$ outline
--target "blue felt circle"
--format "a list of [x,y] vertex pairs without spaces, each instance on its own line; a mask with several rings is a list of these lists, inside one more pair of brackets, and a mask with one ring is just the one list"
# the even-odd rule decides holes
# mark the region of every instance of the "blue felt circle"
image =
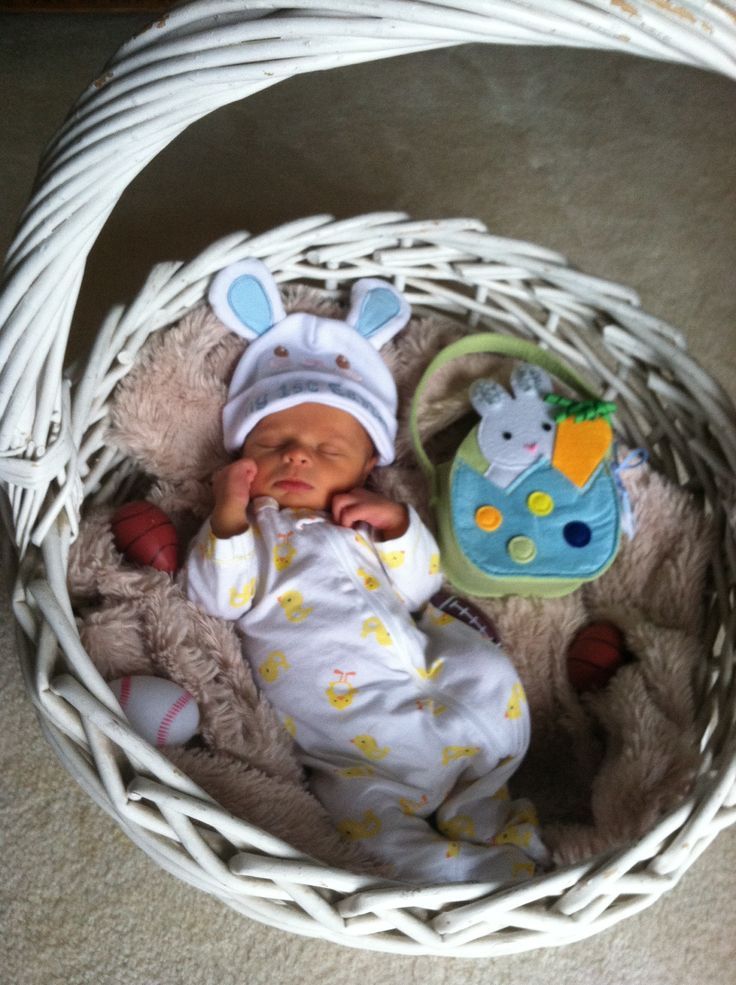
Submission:
[[580,548],[588,545],[592,536],[591,528],[585,523],[581,521],[573,521],[566,524],[563,529],[563,535],[565,540],[571,547]]

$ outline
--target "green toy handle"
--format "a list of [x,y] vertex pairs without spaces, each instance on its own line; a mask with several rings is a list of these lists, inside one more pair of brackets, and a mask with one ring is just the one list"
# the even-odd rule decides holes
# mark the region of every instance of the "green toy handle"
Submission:
[[437,473],[424,448],[419,434],[418,423],[419,407],[428,382],[439,369],[456,358],[474,353],[491,353],[516,358],[539,366],[588,399],[596,399],[597,395],[588,383],[557,358],[534,343],[513,337],[496,333],[482,332],[467,336],[449,345],[436,356],[423,373],[412,400],[410,416],[410,432],[415,453],[422,469],[431,483],[431,500],[435,501],[437,492]]

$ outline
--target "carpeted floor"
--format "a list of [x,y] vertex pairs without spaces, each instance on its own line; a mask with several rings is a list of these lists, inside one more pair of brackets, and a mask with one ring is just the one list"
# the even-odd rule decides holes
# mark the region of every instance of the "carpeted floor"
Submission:
[[[586,271],[629,284],[641,292],[645,308],[682,328],[695,355],[736,397],[736,235],[736,89],[733,82],[694,70],[588,51],[465,47],[291,80],[200,122],[157,158],[127,191],[91,253],[69,357],[81,354],[109,305],[132,296],[154,261],[193,256],[215,238],[242,227],[257,232],[292,218],[321,211],[342,215],[401,208],[416,216],[477,215],[497,234],[535,241],[563,252]],[[25,694],[6,606],[1,623],[0,704],[5,735],[2,745],[3,923],[0,978],[12,985],[154,985],[332,983],[486,983],[558,982],[562,985],[736,983],[736,830],[724,832],[670,893],[644,912],[583,943],[490,961],[400,957],[356,951],[286,934],[250,922],[158,869],[77,786],[52,757]],[[36,159],[71,103],[116,47],[143,22],[133,16],[1,15],[0,20],[0,252],[4,252],[31,186]]]

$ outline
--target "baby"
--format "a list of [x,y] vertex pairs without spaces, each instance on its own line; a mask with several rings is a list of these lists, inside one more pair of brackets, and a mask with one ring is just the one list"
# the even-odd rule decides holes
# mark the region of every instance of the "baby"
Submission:
[[195,540],[184,571],[188,597],[211,614],[236,622],[257,682],[291,734],[313,790],[346,839],[360,839],[371,856],[389,865],[396,879],[423,883],[476,880],[499,885],[529,876],[547,858],[529,802],[510,802],[506,784],[524,756],[529,740],[529,718],[523,689],[507,656],[477,632],[426,603],[441,585],[438,548],[414,509],[364,488],[372,468],[392,462],[397,400],[395,384],[376,348],[408,322],[408,302],[388,284],[374,279],[357,282],[346,322],[301,313],[285,316],[275,283],[262,263],[247,260],[218,274],[209,297],[218,317],[251,341],[236,369],[223,415],[226,447],[241,456],[214,476],[215,509]]

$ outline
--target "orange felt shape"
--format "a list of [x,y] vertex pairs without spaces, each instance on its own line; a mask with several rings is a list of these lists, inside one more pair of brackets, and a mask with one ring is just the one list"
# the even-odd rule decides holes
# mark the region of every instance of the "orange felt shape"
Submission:
[[610,623],[600,622],[589,624],[581,629],[575,637],[568,650],[567,659],[568,678],[575,689],[579,692],[598,689],[605,685],[626,660],[623,635],[617,627]]
[[571,416],[557,424],[552,461],[552,465],[561,472],[578,488],[583,488],[606,456],[611,446],[613,435],[610,423],[603,417],[585,421],[577,421]]
[[161,509],[146,501],[135,501],[123,505],[114,514],[111,523],[115,546],[128,560],[140,565],[148,565],[160,570],[172,573],[177,569],[177,535],[174,527],[169,518]]

